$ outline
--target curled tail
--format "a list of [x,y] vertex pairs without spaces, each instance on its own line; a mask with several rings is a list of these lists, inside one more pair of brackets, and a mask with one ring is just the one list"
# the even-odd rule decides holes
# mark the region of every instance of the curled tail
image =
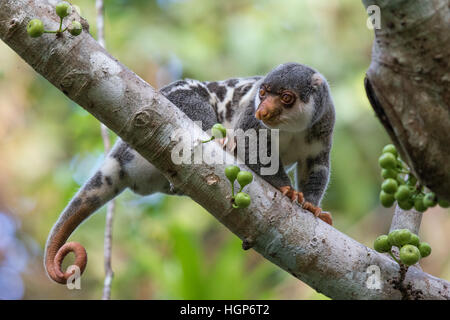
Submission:
[[126,185],[125,170],[124,172],[122,162],[111,154],[107,158],[95,175],[88,180],[78,192],[61,214],[52,229],[46,243],[44,263],[48,276],[53,280],[64,285],[72,274],[61,270],[61,265],[65,257],[69,253],[73,251],[76,257],[74,263],[80,270],[80,275],[84,270],[87,263],[87,255],[83,246],[76,242],[66,242],[74,230],[87,218],[98,209],[125,189]]

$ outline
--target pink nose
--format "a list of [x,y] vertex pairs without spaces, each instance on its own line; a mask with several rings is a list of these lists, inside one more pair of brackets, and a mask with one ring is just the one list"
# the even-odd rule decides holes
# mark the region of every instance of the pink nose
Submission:
[[267,118],[267,116],[269,113],[265,108],[261,109],[262,108],[258,108],[258,110],[256,112],[255,117],[259,120],[263,120]]

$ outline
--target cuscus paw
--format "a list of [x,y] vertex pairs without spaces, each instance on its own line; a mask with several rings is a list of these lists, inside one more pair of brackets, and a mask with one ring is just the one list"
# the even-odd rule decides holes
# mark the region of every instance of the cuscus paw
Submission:
[[290,198],[292,202],[297,201],[302,207],[302,208],[313,213],[314,215],[330,225],[332,225],[332,217],[330,213],[322,210],[321,208],[316,206],[309,202],[305,201],[303,194],[300,192],[295,190],[290,186],[284,186],[279,188],[279,189],[282,193],[284,195]]
[[332,217],[330,213],[322,210],[321,208],[313,205],[312,203],[308,202],[304,202],[302,206],[304,209],[309,211],[313,213],[314,215],[330,225],[332,225]]
[[318,217],[322,220],[330,225],[333,225],[331,213],[326,211],[322,211],[319,215]]
[[295,190],[290,186],[284,186],[279,188],[279,189],[282,193],[282,194],[290,198],[292,202],[296,201],[300,204],[302,204],[304,201],[303,193]]

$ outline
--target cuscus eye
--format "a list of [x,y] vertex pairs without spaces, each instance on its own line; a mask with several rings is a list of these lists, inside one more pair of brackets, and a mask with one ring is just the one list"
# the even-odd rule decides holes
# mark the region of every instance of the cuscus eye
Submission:
[[285,104],[292,104],[294,102],[295,98],[295,97],[292,93],[288,92],[283,92],[281,95],[281,101]]
[[264,88],[260,88],[259,92],[259,96],[262,97],[264,97],[266,93],[266,90]]

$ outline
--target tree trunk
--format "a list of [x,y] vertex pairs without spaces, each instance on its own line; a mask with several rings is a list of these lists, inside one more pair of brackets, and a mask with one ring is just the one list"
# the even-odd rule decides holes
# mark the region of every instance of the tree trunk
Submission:
[[379,5],[381,14],[381,29],[375,29],[375,40],[373,44],[372,61],[365,80],[366,91],[373,108],[402,156],[422,184],[434,191],[439,197],[450,201],[450,70],[449,66],[450,56],[450,2],[446,0],[363,0],[364,6]]

